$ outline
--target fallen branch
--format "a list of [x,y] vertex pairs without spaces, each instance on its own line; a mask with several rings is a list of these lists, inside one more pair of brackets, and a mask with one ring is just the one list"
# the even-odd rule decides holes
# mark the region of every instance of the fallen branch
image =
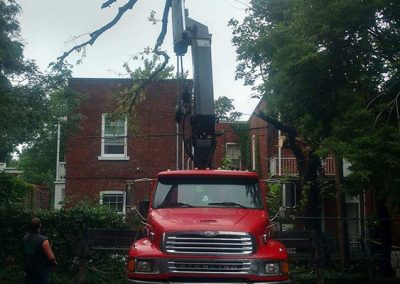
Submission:
[[308,156],[304,146],[297,138],[298,134],[296,130],[291,127],[284,124],[276,119],[271,117],[260,111],[257,114],[258,117],[272,125],[276,130],[280,130],[287,134],[286,140],[285,147],[291,150],[293,153],[295,155],[298,167],[298,171],[301,176],[305,177],[309,168],[308,163]]
[[[90,38],[90,39],[80,44],[73,47],[69,50],[65,52],[64,53],[63,55],[57,58],[58,62],[61,63],[73,52],[75,51],[79,52],[82,48],[84,48],[88,45],[93,45],[98,38],[99,37],[106,31],[112,28],[121,18],[128,10],[132,9],[135,4],[136,4],[137,0],[129,0],[125,5],[120,7],[116,16],[108,23],[102,27],[93,32],[89,34]],[[108,4],[110,5],[114,2],[110,1],[105,2],[103,5]]]
[[[166,0],[164,8],[163,16],[162,21],[162,28],[160,33],[157,39],[153,52],[154,53],[164,58],[164,60],[160,67],[156,70],[134,90],[128,94],[131,98],[131,100],[128,109],[123,113],[125,114],[131,112],[139,96],[140,92],[144,90],[145,86],[149,84],[153,79],[157,77],[160,72],[164,70],[168,63],[170,58],[166,52],[161,50],[160,49],[165,37],[167,31],[168,17],[172,1],[173,0]],[[123,102],[125,104],[127,97]]]
[[297,131],[294,129],[269,116],[267,115],[263,112],[259,111],[257,114],[258,117],[274,126],[275,129],[280,130],[288,134],[288,136],[292,136],[296,137],[297,135]]
[[101,9],[107,8],[111,7],[112,4],[118,1],[116,0],[109,0],[105,2],[104,2],[101,7]]

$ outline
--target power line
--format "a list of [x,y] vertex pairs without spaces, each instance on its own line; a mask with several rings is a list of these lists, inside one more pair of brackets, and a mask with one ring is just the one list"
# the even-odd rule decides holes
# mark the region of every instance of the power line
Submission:
[[[167,133],[147,134],[138,134],[132,135],[120,136],[120,138],[154,138],[171,137],[175,138],[178,134],[170,132],[172,133]],[[262,130],[268,128],[265,126],[261,126],[263,127],[257,127],[238,129],[225,129],[221,131],[222,134],[234,132],[242,132],[256,130]],[[93,138],[97,138],[95,139],[102,138],[116,138],[110,136],[106,137],[101,135],[72,135],[71,134],[70,139],[76,139]],[[180,137],[184,136],[181,134],[179,134]]]

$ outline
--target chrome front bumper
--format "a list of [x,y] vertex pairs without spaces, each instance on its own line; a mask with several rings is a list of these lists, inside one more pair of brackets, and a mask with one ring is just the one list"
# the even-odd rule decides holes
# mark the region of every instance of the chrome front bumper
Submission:
[[[128,284],[222,284],[222,282],[186,282],[186,281],[182,279],[183,280],[179,282],[175,281],[171,282],[167,281],[159,281],[145,280],[127,279],[126,282]],[[223,282],[223,284],[292,284],[292,280],[287,280],[289,281],[284,281],[264,282]]]

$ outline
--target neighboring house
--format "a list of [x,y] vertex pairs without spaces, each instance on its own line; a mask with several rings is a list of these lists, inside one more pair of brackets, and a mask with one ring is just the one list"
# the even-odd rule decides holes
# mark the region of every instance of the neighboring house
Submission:
[[[272,126],[257,116],[257,112],[266,110],[266,102],[261,100],[250,117],[248,123],[250,129],[249,138],[251,145],[252,169],[256,171],[261,178],[274,182],[281,180],[287,180],[296,184],[298,189],[300,188],[296,159],[292,152],[288,149],[282,146],[285,133],[281,133]],[[348,220],[347,225],[348,236],[350,244],[350,250],[359,251],[362,246],[362,238],[365,238],[368,232],[366,224],[362,222],[362,219],[375,214],[376,210],[376,206],[370,190],[365,193],[355,196],[345,196],[345,209]],[[336,199],[334,186],[336,170],[333,156],[329,156],[321,161],[322,171],[325,182],[331,185],[331,197],[322,198],[319,205],[320,211],[321,229],[328,237],[337,238],[337,221],[335,218],[337,214]],[[398,228],[397,223],[393,223],[392,228],[393,245],[400,245],[400,231]],[[344,159],[343,168],[344,179],[350,174],[349,163]],[[301,196],[299,189],[297,198],[299,203]],[[297,229],[301,229],[301,225],[297,224]]]
[[2,172],[7,173],[11,175],[18,176],[22,173],[22,170],[20,170],[14,167],[7,167],[7,164],[5,163],[0,163],[0,172]]
[[[163,80],[152,83],[147,87],[145,97],[135,106],[136,116],[133,124],[123,117],[113,121],[109,114],[115,110],[116,104],[113,94],[131,86],[131,79],[106,79],[74,78],[69,80],[69,87],[83,94],[85,98],[77,111],[82,117],[79,125],[79,129],[68,138],[65,162],[60,162],[56,180],[55,199],[55,207],[60,208],[59,202],[67,198],[73,200],[79,200],[86,198],[97,200],[103,204],[107,204],[121,212],[125,212],[126,188],[135,186],[135,193],[133,203],[137,205],[137,201],[148,199],[150,183],[148,179],[154,178],[158,172],[168,170],[193,168],[191,161],[184,152],[181,137],[177,135],[177,126],[175,121],[176,89],[176,80]],[[215,167],[221,167],[223,158],[227,147],[235,167],[240,167],[240,156],[235,148],[235,134],[230,130],[217,140],[224,139],[224,144],[219,143],[214,160]],[[220,131],[230,128],[228,124],[221,123],[216,127]]]

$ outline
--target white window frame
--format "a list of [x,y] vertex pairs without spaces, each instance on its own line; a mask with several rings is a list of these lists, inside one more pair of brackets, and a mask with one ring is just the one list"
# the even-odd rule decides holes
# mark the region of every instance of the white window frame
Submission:
[[106,191],[101,191],[100,194],[100,198],[99,202],[102,206],[103,204],[103,196],[108,194],[117,195],[122,195],[123,197],[123,208],[122,212],[117,212],[120,214],[125,214],[126,210],[126,192],[124,191],[112,190],[108,190]]
[[[241,144],[237,143],[228,142],[227,144],[226,142],[225,149],[225,158],[229,159],[232,162],[232,159],[230,158],[228,158],[227,152],[228,148],[228,146],[234,145],[238,145],[239,147],[239,152],[240,150],[240,145]],[[242,167],[242,162],[241,164],[242,160],[241,154],[240,152],[239,163],[239,169],[243,168]]]
[[105,126],[107,113],[103,113],[102,116],[102,120],[101,141],[101,156],[98,157],[99,160],[129,160],[129,156],[127,154],[127,130],[128,132],[127,125],[127,118],[125,118],[125,123],[124,127],[125,129],[124,138],[124,153],[122,154],[105,154],[104,152],[105,148]]

